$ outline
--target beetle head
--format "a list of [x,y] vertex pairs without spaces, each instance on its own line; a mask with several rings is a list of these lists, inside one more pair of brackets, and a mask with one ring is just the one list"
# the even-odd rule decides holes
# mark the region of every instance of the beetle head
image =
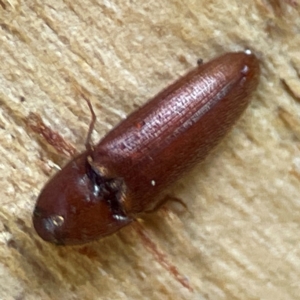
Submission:
[[99,167],[95,166],[89,153],[86,151],[71,161],[59,172],[52,178],[44,188],[38,198],[33,216],[33,221],[34,227],[41,238],[49,242],[66,245],[79,244],[88,242],[112,233],[129,223],[133,220],[127,216],[123,206],[126,187],[122,179],[108,174],[106,167]]

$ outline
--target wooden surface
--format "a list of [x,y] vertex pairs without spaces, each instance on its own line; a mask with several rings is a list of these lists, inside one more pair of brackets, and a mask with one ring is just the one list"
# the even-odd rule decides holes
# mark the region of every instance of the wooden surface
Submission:
[[[258,1],[204,1],[200,0],[170,1],[33,1],[1,0],[0,5],[0,196],[0,299],[266,299],[299,299],[300,291],[300,118],[300,36],[299,1]],[[261,60],[262,75],[258,89],[249,108],[231,133],[205,163],[197,166],[172,188],[172,193],[188,204],[188,212],[172,202],[166,208],[145,217],[142,225],[158,248],[186,279],[193,291],[186,289],[155,259],[133,227],[129,226],[115,235],[82,247],[58,247],[43,242],[36,234],[31,223],[31,214],[40,189],[67,159],[57,153],[41,138],[26,126],[26,120],[31,112],[38,113],[46,124],[59,133],[79,150],[82,150],[90,118],[86,104],[75,89],[80,87],[89,93],[99,120],[92,138],[97,141],[124,117],[179,76],[194,66],[198,58],[208,60],[227,51],[237,51],[251,48]]]

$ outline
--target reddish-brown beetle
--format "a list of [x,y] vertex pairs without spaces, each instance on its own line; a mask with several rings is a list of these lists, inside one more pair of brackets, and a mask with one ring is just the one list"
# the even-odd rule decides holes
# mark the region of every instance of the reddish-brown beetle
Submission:
[[113,233],[134,220],[140,213],[151,210],[160,204],[163,200],[161,193],[185,171],[197,162],[203,160],[227,133],[248,105],[250,93],[257,87],[259,72],[259,64],[257,58],[248,50],[244,52],[228,53],[205,64],[201,64],[160,93],[142,107],[133,113],[105,136],[96,146],[92,146],[71,161],[49,181],[40,194],[33,215],[33,225],[42,239],[56,244],[82,244]]

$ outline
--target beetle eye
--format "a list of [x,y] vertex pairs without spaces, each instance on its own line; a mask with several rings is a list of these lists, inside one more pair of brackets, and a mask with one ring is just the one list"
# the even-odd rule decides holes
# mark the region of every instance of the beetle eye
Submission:
[[96,172],[96,171],[87,160],[86,165],[86,173],[88,177],[91,181],[94,186],[96,184],[99,185],[101,184],[101,178],[102,176]]
[[109,191],[108,192],[105,186],[106,186],[107,178],[106,180],[97,169],[91,165],[89,161],[87,159],[86,164],[86,173],[91,182],[93,193],[94,196],[97,197],[105,198],[105,195],[110,192]]
[[113,214],[117,218],[127,218],[121,203],[122,203],[122,197],[124,193],[125,189],[125,184],[123,179],[118,177],[108,177],[106,176],[92,164],[92,160],[87,158],[86,169],[86,173],[91,182],[92,186],[93,195],[99,199],[106,201],[111,210]]

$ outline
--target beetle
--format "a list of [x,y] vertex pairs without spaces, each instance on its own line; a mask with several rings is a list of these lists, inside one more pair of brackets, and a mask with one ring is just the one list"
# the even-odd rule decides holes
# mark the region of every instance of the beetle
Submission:
[[[249,103],[251,94],[257,86],[259,77],[259,61],[249,49],[243,52],[227,53],[207,63],[202,63],[158,94],[143,106],[134,112],[112,130],[97,144],[93,146],[88,143],[85,151],[73,159],[48,182],[39,195],[33,214],[33,224],[39,236],[46,241],[57,244],[66,245],[83,244],[113,233],[135,220],[141,213],[153,210],[164,202],[163,191],[196,163],[204,159],[228,132],[238,119]],[[94,127],[90,126],[89,137]]]

